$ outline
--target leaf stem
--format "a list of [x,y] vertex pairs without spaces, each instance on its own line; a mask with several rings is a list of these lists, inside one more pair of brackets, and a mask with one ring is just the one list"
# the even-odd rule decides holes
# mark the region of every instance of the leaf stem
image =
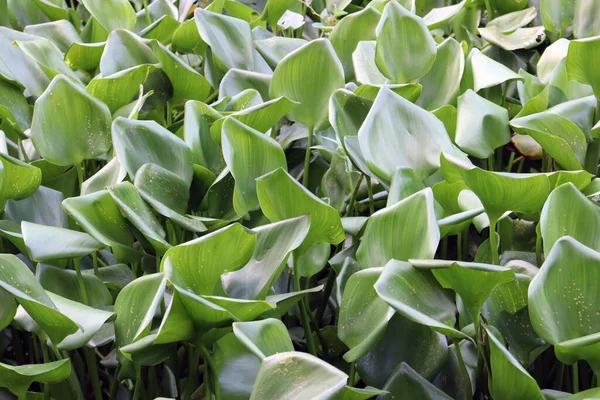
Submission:
[[356,372],[355,374],[356,368],[355,362],[351,362],[350,364],[349,375],[348,386],[350,387],[354,387],[355,383],[355,378]]
[[96,357],[94,349],[84,346],[84,354],[86,361],[89,376],[92,382],[92,386],[95,399],[102,399],[103,397],[96,362]]
[[492,263],[496,265],[500,265],[499,256],[498,246],[496,234],[496,226],[497,220],[494,218],[489,218],[490,223],[489,228],[489,241],[491,250],[492,258]]
[[516,152],[510,152],[510,154],[508,164],[506,170],[507,172],[511,172],[513,165],[515,157]]
[[81,271],[80,264],[81,259],[76,257],[73,261],[75,266],[77,279],[78,287],[79,294],[82,300],[83,304],[88,305],[89,305],[89,301],[87,293],[83,279]]
[[[51,361],[49,357],[47,345],[42,338],[38,336],[39,341],[43,356],[43,361],[44,363],[48,363]],[[50,384],[48,383],[44,383],[44,400],[49,400],[50,398]]]
[[316,327],[318,328],[322,325],[322,321],[328,302],[330,296],[335,282],[336,276],[335,271],[330,267],[329,273],[323,293],[323,297],[321,302],[317,310],[315,319],[316,321]]
[[308,188],[309,182],[309,171],[310,167],[311,149],[313,140],[314,130],[314,126],[308,126],[308,133],[307,146],[305,156],[303,176],[303,186]]
[[83,166],[80,162],[80,164],[76,165],[77,175],[78,176],[79,192],[81,193],[84,180],[84,173]]
[[[216,371],[213,360],[208,350],[205,345],[201,342],[199,346],[200,352],[204,358],[205,362],[205,371],[210,368],[211,372],[211,375],[214,387],[216,400],[221,400],[220,383],[219,385],[218,378],[214,372]],[[207,384],[208,382],[204,383]]]
[[579,377],[578,362],[575,362],[572,367],[572,377],[573,393],[578,393],[579,391]]
[[[67,380],[72,392],[73,392],[78,400],[83,400],[84,398],[83,394],[77,375],[76,370],[73,368]],[[53,342],[51,347],[55,356],[57,360],[63,360],[64,358],[56,345]]]
[[[307,308],[306,297],[303,297],[300,301],[299,305],[301,321],[303,325],[305,333],[307,346],[308,350],[311,355],[316,356],[317,354],[316,348],[312,334],[308,317],[307,312],[308,306]],[[300,282],[300,276],[298,268],[298,264],[296,261],[297,257],[294,257],[293,276],[294,290],[297,292],[301,291]]]
[[140,399],[141,394],[142,390],[142,381],[143,383],[142,376],[142,368],[144,368],[140,365],[136,365],[136,379],[134,391],[133,396],[133,400],[136,400]]
[[536,259],[537,267],[541,269],[542,261],[542,238],[541,234],[537,234],[536,237]]
[[[193,346],[189,345],[188,366],[188,374],[184,390],[182,395],[182,399],[190,399],[193,393],[197,386],[198,368],[201,356],[201,352],[198,346]],[[206,374],[206,367],[205,372]]]
[[347,217],[351,216],[353,212],[356,201],[357,194],[361,184],[364,177],[364,176],[365,175],[361,174],[358,179],[353,191],[344,216]]
[[459,343],[457,340],[453,340],[454,342],[454,347],[458,362],[460,368],[463,375],[464,380],[465,379],[467,383],[468,395],[467,397],[472,397],[473,393],[473,390],[470,377],[465,363],[461,353]]
[[98,258],[97,250],[92,253],[93,267],[95,276],[99,277]]
[[119,381],[118,377],[120,372],[121,367],[121,363],[118,363],[114,374],[114,378],[112,382],[110,387],[109,400],[112,400],[116,398],[117,389],[119,385]]
[[366,180],[368,193],[369,201],[369,210],[371,215],[374,214],[374,205],[373,194],[371,178],[370,176],[366,176]]

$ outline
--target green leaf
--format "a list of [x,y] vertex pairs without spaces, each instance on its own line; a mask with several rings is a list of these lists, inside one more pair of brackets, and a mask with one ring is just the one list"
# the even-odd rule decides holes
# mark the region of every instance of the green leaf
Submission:
[[260,359],[250,352],[238,338],[232,333],[230,333],[217,341],[215,345],[215,349],[212,355],[214,367],[214,372],[217,377],[221,392],[221,397],[229,399],[248,399],[251,393],[254,382],[260,366]]
[[286,159],[282,148],[274,139],[232,118],[227,118],[223,124],[222,137],[223,154],[228,167],[236,182],[234,192],[234,208],[238,215],[244,215],[259,208],[255,179],[280,167],[287,171]]
[[[142,276],[134,280],[121,291],[115,302],[114,312],[117,316],[114,322],[117,348],[133,343],[138,339],[145,337],[149,334],[153,317],[162,301],[166,283],[162,273]],[[129,361],[117,350],[117,356],[122,366],[120,376],[125,377],[131,377],[134,373],[133,364]]]
[[158,255],[164,254],[171,246],[165,239],[166,233],[158,220],[150,208],[144,201],[136,189],[134,185],[129,182],[122,182],[107,189],[123,214],[148,240],[152,245]]
[[285,56],[301,47],[308,42],[304,39],[273,36],[266,39],[257,40],[253,43],[260,54],[272,68],[275,68]]
[[382,399],[393,399],[397,396],[407,396],[411,398],[427,400],[445,400],[451,398],[420,375],[413,370],[408,364],[401,362],[396,368],[382,389],[390,393],[379,397]]
[[[171,248],[165,253],[161,265],[161,269],[166,271],[167,278],[179,286],[189,289],[197,295],[218,295],[223,294],[222,286],[220,278],[222,274],[233,271],[237,271],[249,262],[255,249],[257,238],[253,232],[236,223],[212,233]],[[235,253],[228,250],[235,247]]]
[[[561,237],[569,236],[578,241],[582,244],[591,248],[598,248],[598,243],[600,243],[600,237],[593,228],[595,225],[595,221],[600,221],[600,210],[596,204],[589,200],[571,183],[565,183],[552,191],[543,207],[540,218],[540,228],[543,239],[544,253],[547,257],[555,244]],[[564,210],[568,210],[567,214]]]
[[312,41],[284,57],[275,69],[270,86],[269,93],[271,98],[283,96],[300,104],[288,113],[287,117],[291,120],[303,123],[313,128],[320,129],[326,127],[329,123],[327,119],[329,99],[335,90],[344,86],[344,74],[343,67],[335,52],[334,48],[327,39],[318,39]]
[[9,388],[17,393],[20,397],[25,398],[27,390],[33,382],[50,383],[58,383],[68,378],[71,373],[71,364],[70,359],[66,359],[53,362],[49,362],[42,364],[35,364],[16,366],[0,363],[0,386]]
[[382,181],[389,183],[397,167],[404,167],[413,169],[419,179],[423,180],[436,172],[439,168],[439,153],[444,152],[457,153],[449,138],[443,123],[433,115],[392,92],[389,88],[383,87],[379,92],[368,115],[360,129],[358,136],[360,147],[370,170]]
[[220,14],[200,8],[196,8],[194,16],[199,33],[203,41],[209,45],[220,69],[225,72],[233,68],[251,71],[254,71],[254,58],[252,40],[252,36],[250,26],[247,22],[240,19]]
[[504,65],[490,58],[474,47],[468,55],[465,65],[465,69],[461,85],[461,92],[471,89],[478,93],[481,89],[489,88],[507,82],[515,80],[520,80],[524,79]]
[[209,95],[212,89],[208,80],[180,59],[163,45],[157,41],[152,41],[150,45],[163,70],[173,85],[173,96],[169,101],[174,106],[182,104],[189,100],[199,100],[204,101]]
[[376,31],[377,39],[375,59],[377,67],[386,77],[396,83],[407,83],[421,77],[427,73],[435,61],[437,50],[435,43],[423,19],[411,13],[396,2],[389,2],[385,7]]
[[41,183],[42,175],[40,169],[31,165],[25,163],[8,155],[0,154],[0,205],[4,205],[7,200],[19,200],[24,199],[34,194],[38,189]]
[[486,27],[488,28],[493,27],[497,28],[500,32],[505,33],[511,32],[517,29],[525,26],[529,24],[537,15],[537,11],[535,7],[530,7],[523,10],[513,12],[505,14],[495,18],[487,23]]
[[520,28],[508,34],[501,32],[499,28],[491,26],[493,27],[479,28],[478,31],[482,38],[504,50],[511,51],[522,49],[530,49],[538,46],[545,40],[545,32],[544,27],[538,27]]
[[127,30],[122,29],[118,29],[110,32],[103,51],[99,66],[101,75],[106,77],[130,68],[145,64],[155,64],[157,61],[151,49],[144,43],[140,37]]
[[508,143],[511,138],[511,134],[508,124],[508,111],[504,108],[480,96],[476,93],[469,89],[458,98],[458,112],[455,142],[459,147],[470,155],[480,158],[487,158],[493,155],[495,149]]
[[[31,132],[31,139],[36,149],[46,160],[58,165],[79,165],[86,159],[94,158],[107,152],[112,144],[109,136],[111,119],[109,109],[103,103],[91,96],[64,76],[58,75],[52,81],[44,93],[35,103]],[[69,118],[54,118],[59,115],[66,109],[70,109]]]
[[381,14],[372,7],[368,7],[363,10],[349,15],[342,19],[334,28],[329,37],[331,43],[343,65],[346,81],[351,81],[355,79],[355,75],[352,55],[361,41],[371,41],[376,39],[376,28],[381,18]]
[[460,80],[463,74],[465,61],[464,54],[460,45],[455,39],[449,38],[440,44],[437,48],[437,53],[435,61],[429,71],[418,80],[423,88],[417,102],[418,105],[428,110],[432,110],[454,102],[460,87]]
[[222,274],[221,279],[225,292],[231,297],[251,300],[265,297],[270,287],[277,279],[285,266],[285,262],[289,254],[301,245],[307,235],[310,225],[309,216],[301,216],[261,226],[253,230],[256,234],[256,244],[251,259],[239,270]]
[[410,196],[391,206],[377,212],[370,217],[367,223],[363,237],[357,251],[357,260],[363,268],[383,266],[392,259],[406,261],[410,258],[429,258],[433,257],[438,246],[440,236],[434,209],[434,199],[432,189],[424,189]]
[[311,398],[327,398],[334,394],[345,386],[348,376],[344,373],[318,358],[308,354],[294,351],[275,354],[262,360],[260,369],[255,382],[250,399],[255,400],[267,398],[274,400],[297,400]]
[[460,296],[476,325],[478,324],[480,312],[483,305],[497,286],[515,280],[515,274],[511,269],[488,264],[453,261],[437,260],[409,260],[414,267],[431,269],[433,274],[443,287],[447,289],[451,288]]
[[597,20],[593,17],[599,10],[597,1],[583,0],[576,2],[574,10],[573,29],[573,36],[577,39],[579,39],[596,36],[600,35],[600,27]]
[[166,169],[177,175],[185,182],[192,182],[193,168],[191,152],[184,141],[154,121],[138,121],[119,117],[113,122],[112,130],[113,143],[120,162],[131,178],[135,178],[137,172],[144,164],[151,163]]
[[597,53],[600,48],[600,37],[591,38],[571,41],[566,59],[566,69],[569,80],[574,80],[580,83],[587,84],[592,87],[596,97],[600,97],[600,80],[595,72],[594,66],[598,62]]
[[[38,280],[44,289],[52,293],[67,299],[81,303],[84,302],[78,289],[78,280],[76,271],[72,270],[59,268],[46,264],[41,263],[37,265],[36,274]],[[93,307],[103,307],[112,306],[113,300],[110,293],[102,281],[96,276],[92,274],[83,274],[82,278],[89,301],[89,305]],[[60,302],[56,303],[60,311]],[[71,317],[68,313],[64,314]]]
[[572,24],[575,2],[567,0],[540,0],[540,6],[539,4],[541,19],[544,27],[549,31],[559,33],[560,37],[568,26]]
[[41,225],[23,221],[21,224],[21,229],[24,241],[32,260],[37,261],[48,261],[64,259],[80,258],[91,253],[103,247],[102,243],[85,233],[57,227]]
[[519,362],[504,346],[491,329],[484,328],[489,339],[491,372],[492,376],[490,384],[490,392],[496,399],[513,399],[517,398],[538,399],[543,400],[544,398],[536,382]]
[[386,265],[380,277],[374,285],[377,294],[400,314],[410,320],[429,327],[452,338],[466,338],[467,336],[454,328],[455,320],[456,306],[451,298],[434,277],[430,271],[418,269],[406,262],[391,260]]
[[114,254],[117,259],[123,262],[127,262],[137,260],[142,255],[132,248],[133,244],[133,237],[128,228],[127,224],[114,200],[106,190],[104,190],[82,196],[68,198],[63,201],[63,208],[84,230],[101,243],[112,248]]
[[294,350],[294,348],[286,327],[280,320],[269,318],[261,321],[251,322],[236,322],[232,324],[233,328],[233,332],[235,335],[245,347],[262,360],[277,353],[290,352]]
[[10,254],[0,254],[0,287],[14,296],[19,303],[31,317],[42,329],[54,344],[60,343],[64,338],[78,330],[78,326],[70,319],[59,311],[57,307],[26,265],[15,256]]
[[423,19],[428,28],[431,30],[443,27],[447,23],[461,11],[468,2],[464,0],[456,4],[444,7],[434,8],[425,15]]
[[540,144],[550,157],[553,157],[561,167],[572,170],[581,170],[582,166],[585,162],[585,156],[587,148],[587,140],[585,135],[579,127],[572,121],[562,116],[548,112],[543,112],[511,120],[511,126],[515,132],[531,136],[536,142]]
[[20,88],[6,81],[0,79],[0,116],[2,120],[0,127],[5,130],[7,134],[13,133],[17,136],[23,136],[25,130],[30,127],[31,113],[28,103]]
[[98,67],[100,62],[103,51],[105,47],[105,42],[99,43],[73,43],[66,53],[65,57],[65,61],[68,66],[74,70],[92,70]]
[[56,45],[52,41],[45,39],[35,40],[15,41],[15,44],[25,52],[29,56],[35,60],[48,77],[49,79],[53,79],[56,75],[61,74],[67,77],[75,83],[80,83],[78,76],[64,63],[62,54]]
[[96,20],[101,24],[103,28],[110,32],[116,29],[122,28],[130,31],[134,29],[136,22],[136,17],[135,12],[131,4],[126,0],[113,0],[109,1],[103,0],[82,0],[82,2],[85,7]]
[[304,253],[312,244],[325,242],[333,244],[340,243],[345,238],[339,213],[314,195],[296,181],[284,169],[280,168],[257,179],[257,194],[261,208],[266,217],[274,222],[309,214],[311,221],[310,228],[305,240],[297,250],[298,254]]

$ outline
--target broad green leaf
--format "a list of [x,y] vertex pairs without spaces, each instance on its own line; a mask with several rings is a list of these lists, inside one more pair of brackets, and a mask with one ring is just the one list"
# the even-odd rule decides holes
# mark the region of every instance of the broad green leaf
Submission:
[[357,361],[356,368],[364,382],[372,386],[383,387],[399,363],[405,362],[426,379],[431,380],[437,375],[449,356],[447,338],[429,327],[412,321],[396,313],[388,323],[384,333],[379,337],[370,351]]
[[270,318],[261,321],[251,322],[236,322],[232,324],[234,333],[238,339],[245,347],[262,360],[263,359],[272,355],[283,352],[289,352],[294,350],[294,348],[286,327],[280,320]]
[[480,96],[476,93],[469,89],[458,98],[458,112],[455,142],[459,147],[470,155],[480,158],[487,158],[493,155],[495,149],[504,145],[510,141],[511,135],[508,123],[508,113],[506,109]]
[[[78,289],[78,280],[76,271],[72,270],[58,268],[47,264],[39,263],[36,269],[36,277],[44,289],[52,293],[51,296],[55,294],[72,301],[78,302],[83,305],[84,301]],[[86,292],[88,296],[89,306],[101,308],[103,307],[112,306],[113,300],[111,295],[101,279],[92,274],[82,274],[82,278]],[[60,302],[56,302],[57,307],[62,311]],[[80,321],[74,319],[72,320],[82,326]],[[63,312],[66,315],[73,318],[69,313]]]
[[42,179],[42,174],[40,169],[34,166],[25,163],[8,155],[0,154],[0,205],[4,205],[7,200],[22,200],[32,195],[37,191]]
[[388,392],[374,388],[375,387],[368,386],[364,388],[357,388],[350,386],[345,386],[342,390],[336,393],[331,399],[334,400],[364,400],[372,398],[374,396],[382,395],[388,393]]
[[231,332],[215,343],[215,349],[212,355],[213,361],[214,369],[220,388],[222,398],[236,400],[248,399],[251,393],[254,382],[260,366],[260,359],[246,348],[242,342]]
[[382,399],[393,399],[400,396],[404,397],[427,400],[446,400],[452,399],[416,372],[407,364],[402,362],[396,368],[382,389],[389,393],[378,397]]
[[135,27],[136,19],[135,12],[131,4],[126,0],[82,0],[84,6],[90,13],[101,25],[105,29],[109,32],[121,28],[131,30]]
[[346,81],[351,81],[355,79],[355,75],[353,63],[353,54],[356,49],[358,44],[362,41],[371,41],[376,39],[376,35],[375,31],[378,23],[381,18],[381,14],[372,7],[368,7],[363,10],[349,15],[342,19],[334,28],[329,37],[331,43],[343,65]]
[[120,108],[125,106],[132,102],[135,97],[139,94],[139,89],[140,85],[146,83],[151,75],[156,70],[156,66],[148,64],[143,64],[138,66],[123,70],[112,75],[104,77],[99,75],[92,79],[86,88],[87,92],[106,104],[112,113],[116,113]]
[[406,261],[410,258],[431,258],[435,253],[439,242],[440,236],[434,209],[434,203],[433,192],[429,189],[424,189],[391,206],[377,212],[370,217],[367,223],[362,240],[357,251],[357,260],[363,268],[383,266],[392,259]]
[[122,347],[119,350],[122,355],[128,360],[136,364],[136,367],[143,366],[155,366],[167,360],[175,349],[173,344],[155,344],[157,334],[153,333],[140,339],[135,342]]
[[562,36],[568,26],[572,25],[575,2],[568,0],[540,0],[539,6],[542,24],[548,31],[555,32]]
[[596,36],[600,34],[600,27],[597,20],[593,17],[600,11],[598,3],[590,0],[578,0],[575,5],[573,23],[573,36],[577,39]]
[[310,220],[308,216],[302,216],[261,226],[253,230],[256,234],[256,244],[251,259],[239,270],[222,274],[221,279],[225,292],[231,297],[250,300],[266,297],[267,292],[284,268],[286,259],[290,253],[301,245],[307,235],[310,225]]
[[6,204],[5,210],[7,218],[18,223],[19,227],[22,221],[26,221],[44,225],[62,227],[68,227],[68,218],[61,207],[62,202],[64,198],[63,194],[55,190],[40,185],[37,191],[28,197],[18,201],[10,200]]
[[122,182],[107,189],[123,214],[148,240],[154,248],[157,254],[161,255],[171,247],[165,240],[166,233],[157,218],[142,198],[134,186],[129,182]]
[[374,286],[378,295],[401,315],[417,323],[428,326],[437,331],[453,338],[466,338],[466,335],[454,328],[455,322],[456,305],[450,296],[440,285],[430,271],[418,269],[406,262],[391,260],[386,265],[380,277]]
[[291,0],[266,0],[264,10],[261,16],[261,19],[267,21],[269,25],[273,27],[277,26],[278,22],[284,13],[288,10],[297,13],[303,12],[302,5],[295,1]]
[[[385,86],[395,93],[412,103],[416,101],[420,95],[422,87],[420,84],[412,83],[406,84],[386,84]],[[364,84],[356,89],[354,93],[369,100],[374,101],[384,85],[378,85]]]
[[0,300],[4,306],[0,310],[0,329],[4,329],[10,325],[14,318],[17,310],[17,304],[11,293],[3,289],[0,289]]
[[103,247],[102,243],[85,233],[57,227],[41,225],[23,221],[21,224],[21,229],[24,241],[32,260],[37,261],[48,261],[64,259],[80,258],[84,256],[92,253]]
[[566,59],[566,69],[569,80],[574,80],[580,83],[587,84],[591,86],[597,98],[600,96],[600,79],[596,73],[594,67],[598,61],[598,51],[600,48],[600,37],[594,37],[590,38],[571,41]]
[[585,162],[585,156],[587,148],[587,140],[583,131],[572,121],[560,115],[549,112],[543,112],[511,120],[511,126],[515,132],[531,136],[536,142],[540,144],[550,157],[553,157],[561,167],[572,170],[581,170],[582,166]]
[[205,100],[209,95],[212,89],[206,78],[197,72],[187,64],[185,63],[163,45],[157,41],[152,41],[150,45],[163,70],[173,85],[173,96],[169,101],[174,106],[183,104],[188,100]]
[[504,65],[490,58],[474,47],[470,52],[466,60],[464,74],[461,83],[461,92],[471,89],[478,93],[481,89],[489,88],[507,82],[515,80],[520,80],[524,79]]
[[428,28],[431,30],[443,27],[447,23],[460,12],[463,8],[468,2],[464,0],[457,4],[444,7],[439,7],[431,9],[423,18],[424,21]]
[[480,311],[484,304],[496,287],[504,283],[510,282],[515,280],[515,274],[511,269],[488,264],[473,263],[467,262],[457,262],[441,260],[410,260],[411,264],[416,267],[431,269],[433,274],[443,287],[453,289],[461,298],[472,319],[478,324]]
[[387,78],[381,73],[376,64],[375,58],[376,50],[376,40],[370,41],[362,41],[358,43],[356,48],[352,54],[352,63],[356,79],[357,82],[362,84],[381,85],[385,84],[387,82]]
[[492,378],[490,385],[490,391],[495,398],[500,399],[513,399],[517,398],[530,399],[545,399],[536,382],[523,367],[504,346],[491,330],[486,329],[490,347],[490,359]]
[[196,101],[188,101],[185,106],[184,125],[184,140],[191,150],[194,163],[206,167],[216,175],[220,173],[225,165],[222,152],[217,144],[212,139],[210,135],[210,129],[212,124],[223,116],[210,106],[204,103]]
[[26,391],[33,382],[39,382],[47,384],[60,382],[68,378],[71,373],[71,364],[70,359],[56,361],[39,364],[35,364],[16,366],[0,363],[0,387],[6,387],[12,390],[18,394],[20,398],[27,398]]
[[184,214],[187,207],[190,193],[189,188],[189,183],[185,182],[181,177],[155,164],[148,163],[143,165],[138,171],[134,184],[139,193],[145,201],[149,203],[158,213],[166,217],[184,229],[195,232],[202,232],[207,230],[204,221],[210,221],[210,219]]
[[98,67],[105,47],[105,42],[99,43],[74,43],[68,50],[65,56],[65,61],[68,66],[74,70],[92,70]]
[[600,243],[600,237],[594,228],[596,221],[600,221],[600,208],[595,204],[589,200],[571,183],[565,183],[552,191],[542,210],[540,218],[540,228],[543,239],[544,253],[547,257],[555,244],[562,236],[570,236],[584,245],[594,249],[598,248],[598,243]]
[[123,262],[133,261],[139,259],[140,255],[137,251],[132,248],[133,244],[133,237],[128,228],[127,224],[120,211],[116,203],[106,189],[97,192],[82,196],[68,198],[63,201],[63,208],[84,230],[97,240],[103,244],[111,247],[117,259]]
[[346,374],[327,363],[309,354],[294,351],[275,354],[262,360],[260,369],[255,382],[250,399],[255,400],[268,398],[274,400],[297,400],[310,398],[314,399],[321,398],[328,398],[344,387],[348,378]]
[[443,123],[432,114],[415,105],[390,90],[384,86],[379,92],[371,109],[359,131],[358,137],[361,149],[370,170],[382,181],[389,183],[397,167],[404,167],[413,169],[419,179],[423,180],[434,173],[439,169],[439,153],[444,152],[456,152],[448,136]]
[[270,99],[269,92],[269,87],[273,76],[267,74],[242,70],[240,69],[232,68],[224,75],[219,87],[219,99],[221,100],[229,96],[233,96],[247,89],[254,89],[259,92],[263,100],[267,100]]
[[[74,350],[86,345],[93,338],[97,331],[101,329],[104,324],[114,316],[113,312],[105,311],[87,306],[78,301],[73,301],[49,292],[48,293],[50,297],[58,309],[62,314],[67,316],[79,326],[79,330],[68,336],[58,344],[58,349],[63,350]],[[112,300],[110,294],[106,293],[108,299]]]
[[[225,273],[238,270],[250,261],[257,242],[256,234],[236,223],[220,230],[171,248],[165,253],[161,265],[161,270],[165,270],[167,278],[177,285],[190,290],[197,295],[219,295],[223,293],[220,276]],[[234,253],[229,250],[233,248],[237,249]]]
[[[26,26],[23,32],[51,40],[60,50],[64,55],[74,43],[81,42],[81,39],[77,31],[71,22],[69,22],[68,17],[64,19],[60,18],[56,21],[34,25],[30,25]],[[40,0],[44,2],[48,0]]]
[[354,362],[361,358],[372,349],[385,330],[388,323],[394,314],[394,310],[383,300],[379,297],[373,286],[382,273],[382,268],[370,268],[353,274],[348,280],[345,286],[340,307],[338,326],[338,337],[351,349],[344,356],[344,360],[348,362]]
[[549,83],[553,73],[560,62],[562,60],[567,56],[570,43],[568,39],[561,38],[546,48],[542,54],[537,64],[537,76],[542,83],[547,84]]
[[488,27],[484,28],[479,28],[478,31],[482,38],[502,49],[508,51],[512,51],[522,49],[530,49],[538,46],[545,40],[545,34],[544,27],[538,27],[520,28],[508,34],[502,32],[496,27]]
[[338,212],[318,198],[290,176],[284,169],[280,168],[257,179],[257,194],[262,211],[269,220],[275,222],[308,214],[310,215],[311,225],[305,240],[297,250],[298,254],[303,254],[312,244],[325,242],[333,244],[341,243],[345,237]]
[[[47,161],[59,165],[79,165],[86,159],[94,158],[107,152],[112,145],[109,134],[111,119],[109,109],[103,103],[91,96],[64,76],[58,75],[52,81],[44,93],[35,103],[31,132],[31,138],[36,149]],[[56,118],[57,115],[61,115],[65,109],[69,110],[69,118]]]
[[282,148],[274,139],[232,118],[227,118],[223,124],[222,135],[223,154],[228,167],[236,182],[234,193],[234,208],[238,215],[244,215],[259,208],[255,179],[278,168],[287,169],[287,162]]
[[50,80],[51,79],[60,74],[66,76],[75,83],[79,84],[80,82],[78,77],[66,64],[63,60],[62,54],[56,45],[51,40],[45,39],[35,40],[15,41],[15,45],[22,49],[26,54],[35,60]]
[[129,31],[124,29],[117,29],[110,33],[103,51],[99,66],[101,75],[106,77],[130,68],[145,64],[155,64],[157,61],[151,49],[144,43],[140,37]]
[[69,20],[69,12],[62,6],[63,4],[61,0],[56,1],[50,0],[33,0],[36,4],[50,19],[54,21],[59,20]]
[[50,339],[55,344],[60,343],[64,338],[78,330],[78,326],[70,319],[61,313],[48,294],[38,282],[33,274],[26,265],[15,256],[10,254],[0,254],[0,287],[14,296],[19,303]]
[[563,362],[570,364],[581,358],[586,359],[596,372],[600,365],[600,356],[598,352],[598,321],[594,304],[598,301],[598,294],[594,284],[600,272],[600,254],[567,235],[555,242],[542,267],[529,286],[529,311],[532,324],[537,333],[549,343],[554,345],[557,357]]
[[500,32],[505,33],[511,32],[517,29],[525,26],[531,22],[537,15],[537,11],[535,7],[530,7],[523,10],[513,12],[505,14],[495,18],[487,23],[486,27],[488,28],[493,27],[497,28]]
[[551,190],[551,185],[547,176],[543,174],[524,174],[491,172],[475,167],[469,167],[457,166],[456,161],[446,161],[454,166],[468,187],[477,195],[491,219],[499,219],[505,211],[521,212],[526,214],[538,212],[542,207]]
[[133,180],[137,172],[144,164],[151,163],[166,169],[179,176],[184,182],[191,182],[193,173],[192,157],[189,149],[184,141],[154,121],[139,121],[118,117],[112,124],[112,134],[114,146],[120,162]]
[[250,26],[247,22],[237,18],[206,10],[200,8],[196,8],[194,16],[199,33],[203,41],[210,46],[217,63],[224,72],[234,68],[251,71],[254,70],[254,60],[252,38]]
[[103,190],[107,187],[115,185],[121,182],[126,177],[127,173],[122,167],[117,157],[113,157],[108,163],[92,176],[83,182],[81,189],[81,194],[84,195]]
[[375,59],[377,67],[386,77],[395,83],[408,83],[426,74],[432,66],[436,58],[437,48],[424,20],[408,11],[397,2],[393,1],[386,5],[376,30],[377,39]]
[[[122,290],[116,300],[114,310],[117,316],[114,322],[117,348],[133,343],[138,339],[145,337],[149,334],[152,321],[159,306],[162,301],[165,288],[166,282],[162,273],[147,275],[134,280]],[[117,356],[122,368],[119,376],[126,377],[130,377],[134,376],[134,365],[129,361],[117,350]]]
[[464,54],[460,45],[455,39],[449,38],[440,44],[437,48],[437,53],[435,61],[429,71],[418,80],[423,87],[420,95],[417,101],[418,105],[428,110],[432,110],[454,102],[460,86],[460,80],[463,74],[465,61]]
[[307,41],[303,39],[274,36],[266,39],[258,40],[254,41],[254,44],[257,50],[260,54],[272,68],[275,68],[285,56],[301,47],[307,43]]
[[291,120],[303,123],[313,128],[320,129],[326,127],[329,123],[327,119],[329,99],[335,90],[344,86],[344,72],[343,67],[330,42],[325,39],[317,39],[288,54],[278,65],[273,74],[270,86],[269,93],[271,98],[283,96],[300,104],[288,113],[287,117]]
[[28,103],[21,89],[7,81],[0,79],[0,116],[2,119],[2,123],[0,126],[9,135],[13,133],[17,136],[23,136],[23,132],[30,127],[31,113]]

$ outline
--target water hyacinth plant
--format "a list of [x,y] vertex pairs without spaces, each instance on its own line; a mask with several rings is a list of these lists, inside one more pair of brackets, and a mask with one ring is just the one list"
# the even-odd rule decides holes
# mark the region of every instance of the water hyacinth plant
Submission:
[[386,399],[527,400],[600,398],[600,180],[597,176],[600,159],[600,2],[593,0],[213,0],[0,0],[0,399],[82,399],[349,400]]

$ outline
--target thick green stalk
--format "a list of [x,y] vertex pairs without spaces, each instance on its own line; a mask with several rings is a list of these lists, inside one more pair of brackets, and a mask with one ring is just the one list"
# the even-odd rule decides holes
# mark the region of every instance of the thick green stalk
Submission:
[[94,272],[94,273],[97,277],[99,276],[98,261],[98,256],[97,251],[96,251],[92,253],[93,266]]
[[109,400],[114,400],[116,397],[117,389],[119,385],[119,381],[118,377],[120,372],[121,367],[121,363],[118,363],[114,374],[114,379],[111,384],[110,389]]
[[96,362],[96,356],[93,348],[90,348],[84,345],[84,353],[86,361],[89,377],[90,377],[95,398],[102,399],[102,392]]
[[491,251],[493,264],[500,265],[499,259],[499,255],[497,239],[496,234],[496,226],[497,220],[493,218],[490,218],[489,233],[489,240]]
[[[70,387],[72,392],[77,400],[84,400],[83,392],[79,383],[75,369],[72,369],[70,374],[67,380],[67,382]],[[64,358],[54,343],[52,343],[52,349],[55,356],[57,360],[62,360]]]
[[355,377],[356,373],[355,371],[356,365],[355,367],[355,362],[351,362],[350,365],[349,375],[348,386],[353,387],[355,384]]
[[81,271],[80,264],[81,259],[76,257],[73,261],[75,266],[77,278],[78,287],[78,291],[83,303],[86,305],[89,305],[89,301],[87,293],[83,279]]
[[[316,347],[314,342],[307,312],[308,308],[305,296],[300,301],[299,305],[301,321],[303,325],[305,333],[307,346],[309,353],[315,356],[317,355]],[[293,272],[294,290],[297,292],[301,291],[300,282],[300,278],[298,268],[298,263],[294,262]]]
[[470,396],[472,395],[473,391],[469,373],[461,353],[459,343],[457,340],[454,340],[454,347],[457,358],[461,372],[463,375],[463,379],[465,379],[467,383],[467,387],[469,395]]
[[364,175],[361,174],[358,179],[356,185],[353,190],[344,216],[347,217],[351,216],[353,212],[355,206],[357,194],[363,179]]
[[[52,362],[51,361],[49,357],[47,345],[42,338],[38,336],[39,341],[43,356],[43,362],[46,363]],[[44,390],[44,400],[49,400],[50,398],[50,384],[46,383],[45,382],[43,386]]]
[[78,179],[79,191],[81,193],[84,180],[84,171],[83,166],[82,164],[78,164],[76,167]]
[[201,351],[199,346],[189,346],[188,365],[188,375],[181,399],[190,399],[197,386],[198,368],[200,360],[201,355]]
[[305,156],[303,176],[303,185],[308,189],[309,181],[309,172],[310,166],[311,150],[313,139],[314,127],[310,126],[308,128],[308,135],[307,146]]
[[573,389],[573,393],[578,393],[579,391],[579,379],[578,362],[575,362],[572,367],[572,373]]
[[375,212],[374,209],[374,205],[373,194],[371,178],[370,176],[366,176],[367,187],[369,200],[369,210],[371,215]]
[[[216,400],[221,400],[221,396],[220,385],[218,381],[218,378],[215,372],[216,371],[213,359],[208,350],[203,343],[200,343],[199,348],[205,362],[205,371],[210,370],[210,375],[212,378],[215,394]],[[204,383],[208,385],[208,381]]]

